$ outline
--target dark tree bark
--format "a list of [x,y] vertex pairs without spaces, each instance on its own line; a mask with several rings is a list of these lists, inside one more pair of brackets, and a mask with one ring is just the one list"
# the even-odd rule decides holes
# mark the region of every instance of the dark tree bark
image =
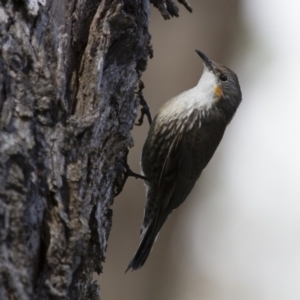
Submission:
[[[136,116],[139,99],[134,92],[138,79],[146,68],[147,58],[151,53],[149,29],[149,0],[89,0],[85,1],[49,0],[2,0],[0,5],[0,227],[0,299],[99,299],[99,285],[91,279],[94,272],[101,273],[111,224],[112,206],[116,188],[121,184],[128,150],[133,144],[130,132]],[[159,9],[165,18],[178,15],[178,7],[170,0],[152,0],[153,4]],[[188,4],[181,0],[182,4],[190,9]]]

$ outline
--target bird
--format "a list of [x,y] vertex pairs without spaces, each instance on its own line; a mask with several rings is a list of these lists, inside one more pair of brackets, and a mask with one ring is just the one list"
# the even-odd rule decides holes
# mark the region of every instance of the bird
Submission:
[[197,85],[166,102],[159,110],[151,124],[142,152],[141,161],[142,173],[145,179],[146,191],[146,203],[143,223],[141,231],[141,242],[126,271],[140,269],[146,262],[157,236],[163,225],[171,213],[183,203],[193,188],[200,175],[211,159],[221,140],[227,126],[232,119],[242,99],[242,95],[237,75],[227,67],[211,60],[201,51],[195,50],[202,60],[204,66],[202,75]]

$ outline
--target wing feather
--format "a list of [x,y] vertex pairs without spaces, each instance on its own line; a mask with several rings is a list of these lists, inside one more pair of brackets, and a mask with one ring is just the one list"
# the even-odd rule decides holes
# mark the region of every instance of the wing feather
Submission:
[[154,220],[154,230],[157,234],[166,220],[169,214],[181,204],[182,204],[192,189],[202,170],[201,167],[195,173],[193,162],[193,153],[189,143],[187,143],[186,136],[182,135],[178,135],[173,141],[169,149],[169,151],[162,168],[158,184],[157,198],[158,210]]
[[218,145],[222,138],[226,126],[217,128],[211,126],[211,124],[204,124],[200,127],[196,124],[193,126],[183,134],[175,137],[169,149],[168,154],[164,162],[159,179],[157,193],[157,197],[158,209],[155,221],[156,232],[158,232],[170,213],[184,202],[194,186],[202,171],[210,160]]

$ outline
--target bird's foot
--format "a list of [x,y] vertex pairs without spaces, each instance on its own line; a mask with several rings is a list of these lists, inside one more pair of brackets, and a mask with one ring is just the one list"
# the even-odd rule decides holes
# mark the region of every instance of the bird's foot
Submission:
[[127,163],[121,162],[122,170],[119,171],[122,172],[121,178],[120,180],[116,180],[114,186],[114,191],[115,197],[119,195],[122,191],[129,176],[130,177],[134,177],[137,179],[142,179],[146,181],[147,179],[145,176],[138,174],[132,171]]
[[148,119],[149,124],[150,126],[152,122],[152,118],[151,114],[150,109],[143,95],[142,90],[144,89],[144,85],[142,81],[139,78],[138,83],[138,88],[137,95],[139,96],[140,102],[141,107],[142,105],[141,111],[141,115],[136,124],[135,122],[135,125],[140,126],[143,124],[144,116],[146,115]]

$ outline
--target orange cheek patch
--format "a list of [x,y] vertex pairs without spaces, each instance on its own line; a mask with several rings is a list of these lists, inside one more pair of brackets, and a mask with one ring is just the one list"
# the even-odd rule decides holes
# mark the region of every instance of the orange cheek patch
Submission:
[[223,92],[221,86],[217,85],[214,89],[214,91],[215,95],[219,98],[223,96]]

